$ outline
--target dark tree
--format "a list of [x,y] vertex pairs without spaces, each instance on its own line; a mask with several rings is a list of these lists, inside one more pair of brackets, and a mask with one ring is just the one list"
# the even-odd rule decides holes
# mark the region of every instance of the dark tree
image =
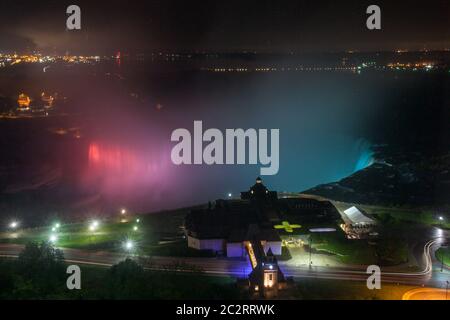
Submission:
[[17,263],[17,273],[19,277],[16,283],[15,294],[18,298],[41,297],[39,298],[53,297],[57,297],[59,293],[66,290],[66,277],[64,259],[62,251],[53,247],[49,242],[43,242],[39,244],[35,243],[28,243],[20,254]]
[[106,278],[108,292],[106,293],[108,298],[117,299],[135,299],[148,298],[145,293],[148,291],[146,277],[144,270],[138,263],[131,259],[127,258],[127,259],[111,267]]

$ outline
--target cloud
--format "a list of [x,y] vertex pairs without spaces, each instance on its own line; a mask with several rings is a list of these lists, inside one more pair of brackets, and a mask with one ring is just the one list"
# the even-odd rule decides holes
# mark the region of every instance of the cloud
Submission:
[[0,51],[15,51],[32,50],[36,48],[36,45],[33,40],[25,36],[19,35],[12,33],[4,32],[0,32]]

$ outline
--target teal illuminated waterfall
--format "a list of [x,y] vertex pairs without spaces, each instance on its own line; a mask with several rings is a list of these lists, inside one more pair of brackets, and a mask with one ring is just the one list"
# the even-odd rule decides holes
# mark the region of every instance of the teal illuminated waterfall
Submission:
[[373,151],[371,147],[371,143],[366,140],[361,138],[357,141],[355,145],[356,153],[358,157],[355,164],[353,172],[355,172],[363,169],[371,165],[374,161],[373,155]]

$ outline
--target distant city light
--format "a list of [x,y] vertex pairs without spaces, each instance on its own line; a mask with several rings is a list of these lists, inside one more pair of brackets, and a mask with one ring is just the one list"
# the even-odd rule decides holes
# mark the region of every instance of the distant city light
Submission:
[[231,198],[232,197],[232,193],[228,193],[228,197]]
[[14,221],[12,222],[11,222],[9,226],[11,226],[9,227],[13,229],[17,228],[18,224],[18,222]]
[[49,238],[50,242],[55,243],[58,239],[57,235],[53,234],[49,236],[51,237]]

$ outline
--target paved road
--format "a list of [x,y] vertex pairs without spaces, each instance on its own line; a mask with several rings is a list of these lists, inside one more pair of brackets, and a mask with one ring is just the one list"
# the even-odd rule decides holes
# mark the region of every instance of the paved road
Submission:
[[447,290],[443,289],[429,288],[418,288],[408,291],[403,295],[402,300],[447,300],[449,299],[449,295]]
[[[148,269],[161,270],[171,270],[182,271],[186,270],[190,266],[194,266],[209,274],[243,276],[245,272],[249,273],[251,269],[247,261],[212,258],[199,258],[177,257],[143,257],[144,266]],[[139,258],[133,255],[101,251],[92,251],[75,249],[61,248],[63,250],[65,259],[69,263],[102,266],[109,267],[123,260],[128,257],[136,259]],[[16,258],[23,249],[24,245],[12,244],[0,244],[0,256]]]
[[[198,258],[176,257],[150,257],[144,259],[144,265],[147,269],[156,270],[171,270],[183,272],[189,272],[189,266],[194,266],[200,269],[206,274],[242,277],[248,274],[251,270],[250,264],[246,261],[221,258]],[[423,247],[420,259],[422,260],[423,270],[418,272],[384,272],[382,268],[382,282],[416,285],[421,286],[443,287],[445,281],[450,280],[450,273],[448,270],[440,271],[441,267],[439,262],[435,260],[434,253],[443,241],[443,238],[437,238],[427,242]],[[297,278],[309,278],[332,279],[366,281],[368,276],[364,269],[359,269],[337,268],[298,266],[292,265],[286,262],[280,261],[279,264],[285,275]],[[92,251],[61,248],[64,252],[65,258],[68,263],[93,265],[107,267],[117,263],[130,255],[103,251]],[[11,244],[0,244],[0,256],[13,257],[17,257],[20,252],[23,248],[23,245]]]

